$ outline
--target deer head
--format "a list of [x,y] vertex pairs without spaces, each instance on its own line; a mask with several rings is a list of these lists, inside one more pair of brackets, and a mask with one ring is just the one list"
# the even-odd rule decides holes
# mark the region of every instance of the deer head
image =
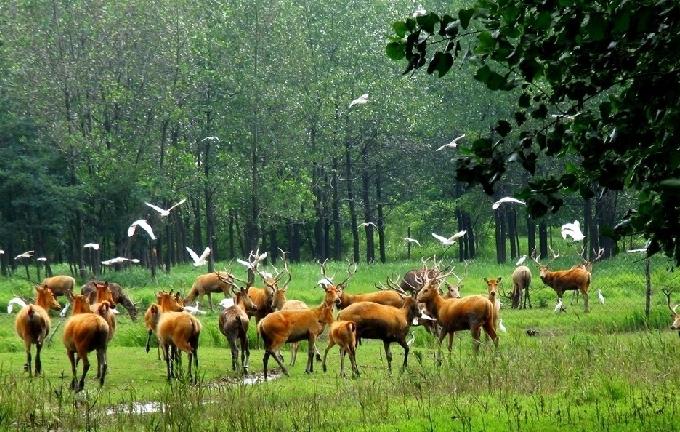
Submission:
[[671,306],[671,297],[672,291],[668,289],[662,289],[663,292],[667,299],[667,305],[671,313],[672,322],[671,327],[672,330],[680,330],[680,315],[677,311],[679,305]]
[[61,306],[56,300],[51,289],[47,287],[36,286],[36,304],[42,307],[47,310],[49,309],[60,310]]

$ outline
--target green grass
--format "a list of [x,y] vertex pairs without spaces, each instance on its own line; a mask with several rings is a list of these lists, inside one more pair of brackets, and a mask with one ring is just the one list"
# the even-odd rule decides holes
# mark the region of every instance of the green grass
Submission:
[[[61,325],[55,334],[52,345],[43,350],[44,377],[30,380],[21,370],[26,356],[13,328],[13,316],[0,314],[0,430],[257,430],[443,430],[466,431],[534,430],[538,431],[591,430],[606,431],[675,430],[680,413],[680,400],[677,390],[680,379],[680,338],[668,329],[670,319],[660,287],[678,288],[680,281],[667,270],[664,259],[654,259],[652,312],[649,322],[644,317],[644,280],[641,262],[625,257],[596,265],[591,288],[591,313],[583,314],[582,303],[570,305],[571,295],[565,296],[567,313],[554,314],[555,294],[535,277],[532,286],[533,310],[502,309],[501,315],[509,333],[502,334],[498,353],[487,343],[475,358],[469,331],[456,335],[453,351],[439,368],[434,363],[435,344],[430,335],[418,328],[407,371],[401,374],[402,348],[393,345],[395,373],[388,375],[381,342],[365,341],[356,354],[362,376],[358,379],[340,378],[337,347],[329,355],[329,372],[323,373],[318,362],[312,375],[305,375],[306,347],[302,347],[291,375],[263,384],[244,386],[230,369],[230,353],[217,327],[217,312],[200,317],[204,325],[200,343],[201,384],[195,386],[180,382],[166,384],[164,363],[158,360],[155,350],[144,353],[146,334],[142,321],[132,322],[123,315],[108,351],[109,374],[104,388],[97,389],[91,368],[84,393],[73,395],[68,389],[70,369],[61,341]],[[186,292],[199,271],[188,267],[180,267],[152,282],[143,269],[107,274],[107,279],[121,283],[135,301],[148,305],[157,289],[177,289]],[[292,265],[293,278],[288,296],[314,304],[321,302],[322,291],[313,285],[319,279],[318,265]],[[374,283],[418,265],[404,262],[360,267],[349,288],[353,292],[371,291]],[[471,264],[462,295],[486,292],[482,277],[503,276],[505,290],[509,292],[512,267],[478,262]],[[19,278],[0,280],[0,308],[15,294],[30,295],[31,284]],[[164,412],[136,415],[124,411],[134,400],[161,404]],[[251,349],[251,373],[262,371],[262,350]],[[329,271],[341,278],[347,266],[333,263]],[[599,287],[607,299],[605,305],[598,304],[595,293]],[[538,336],[527,337],[526,329],[536,329]],[[254,324],[250,327],[250,340],[255,343]],[[572,265],[566,259],[555,266]],[[326,338],[318,344],[323,352]],[[53,327],[61,320],[54,316]]]

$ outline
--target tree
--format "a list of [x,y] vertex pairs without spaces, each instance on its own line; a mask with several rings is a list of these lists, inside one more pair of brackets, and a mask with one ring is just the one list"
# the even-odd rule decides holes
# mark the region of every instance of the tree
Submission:
[[[456,156],[456,176],[459,180],[482,186],[487,194],[492,194],[503,173],[516,163],[533,176],[519,196],[525,198],[531,215],[537,217],[556,211],[564,204],[564,194],[577,192],[585,199],[628,188],[638,193],[637,208],[631,208],[617,225],[603,231],[611,238],[641,232],[648,240],[648,256],[662,250],[680,264],[680,155],[678,148],[680,130],[680,52],[676,48],[680,42],[680,4],[673,0],[617,1],[558,0],[540,1],[505,0],[477,0],[470,8],[460,9],[454,15],[427,13],[393,23],[394,34],[386,48],[389,58],[407,61],[406,74],[422,68],[441,77],[449,73],[455,62],[472,62],[476,69],[474,77],[492,91],[508,92],[517,100],[514,114],[498,119],[491,133],[484,133]],[[537,176],[536,165],[538,158],[556,159],[575,155],[579,163],[568,163],[559,174],[552,170]]]

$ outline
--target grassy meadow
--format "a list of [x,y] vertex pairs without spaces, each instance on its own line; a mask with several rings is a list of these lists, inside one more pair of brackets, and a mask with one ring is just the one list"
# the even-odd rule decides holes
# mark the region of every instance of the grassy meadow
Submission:
[[[540,431],[588,430],[607,431],[677,430],[680,417],[680,397],[677,390],[680,383],[680,337],[669,329],[670,317],[660,288],[675,288],[680,303],[680,279],[667,270],[668,262],[661,258],[652,260],[654,294],[649,322],[644,318],[645,290],[643,263],[637,258],[625,256],[595,265],[591,287],[591,312],[585,315],[582,302],[571,304],[571,294],[565,295],[566,313],[554,313],[555,293],[538,279],[535,267],[531,293],[533,310],[501,309],[501,316],[508,331],[500,334],[500,346],[496,353],[488,342],[475,357],[469,332],[456,334],[453,351],[439,368],[434,363],[435,342],[422,328],[416,328],[407,371],[399,373],[403,349],[393,343],[395,373],[388,374],[381,341],[366,341],[358,348],[357,359],[362,375],[357,379],[340,378],[337,347],[329,355],[329,372],[323,373],[318,362],[312,375],[305,374],[306,349],[303,345],[290,376],[250,385],[231,371],[230,351],[217,327],[218,311],[200,317],[203,324],[199,353],[201,379],[199,385],[165,381],[165,363],[159,360],[155,350],[145,353],[146,332],[141,318],[133,323],[124,312],[119,317],[117,332],[108,349],[109,372],[103,389],[97,387],[92,366],[83,392],[75,395],[69,389],[70,367],[62,344],[60,318],[53,315],[52,327],[59,326],[51,343],[43,351],[43,377],[30,379],[23,371],[23,345],[14,331],[14,315],[0,314],[0,423],[0,430],[197,430],[414,430],[479,431],[533,430]],[[131,298],[140,305],[140,317],[158,289],[187,291],[200,269],[179,267],[152,282],[143,268],[105,274],[105,279],[123,284]],[[320,277],[317,264],[291,265],[293,277],[287,297],[318,304],[323,293],[315,284]],[[383,265],[362,265],[350,283],[349,292],[373,291],[375,283],[417,266],[418,262],[402,262]],[[465,295],[485,293],[484,277],[503,276],[503,290],[510,292],[513,266],[472,262],[461,293]],[[30,297],[32,287],[19,270],[14,278],[0,279],[0,309],[5,313],[8,300],[15,295]],[[262,350],[255,347],[254,320],[250,328],[251,352],[250,373],[262,372]],[[342,278],[347,265],[330,263],[330,273]],[[554,266],[570,266],[573,262],[562,257]],[[598,288],[606,298],[605,305],[597,302]],[[323,336],[318,348],[323,352],[327,339]],[[220,295],[212,297],[215,304],[221,299]]]

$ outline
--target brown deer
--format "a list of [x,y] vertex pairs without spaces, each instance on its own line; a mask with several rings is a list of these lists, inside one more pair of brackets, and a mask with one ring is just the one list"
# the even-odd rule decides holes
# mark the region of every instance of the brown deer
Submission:
[[[152,334],[157,332],[157,327],[161,314],[165,312],[178,312],[183,311],[183,305],[177,295],[178,293],[174,294],[170,292],[161,291],[156,294],[157,303],[151,304],[145,313],[144,320],[148,333],[146,345],[146,352],[150,352],[150,342]],[[158,348],[158,358],[161,359],[161,348],[159,343]]]
[[562,298],[565,291],[578,290],[584,297],[584,311],[589,312],[588,301],[588,291],[591,280],[591,275],[584,267],[576,266],[568,270],[556,271],[549,271],[548,266],[540,263],[534,250],[532,254],[532,259],[536,262],[539,267],[539,275],[544,284],[554,289],[558,298],[558,305],[562,302]]
[[[116,283],[96,280],[91,280],[81,287],[81,294],[88,296],[96,296],[96,286],[99,284],[108,284],[108,286],[111,291],[114,303],[112,305],[122,305],[127,311],[130,317],[134,321],[136,321],[138,313],[136,305],[131,300],[125,293],[120,285]],[[97,301],[95,300],[90,302],[93,303]]]
[[529,287],[531,283],[532,275],[529,267],[522,265],[515,267],[512,276],[513,285],[512,298],[512,307],[515,308],[526,309],[528,303],[530,308],[532,307],[530,299]]
[[23,369],[32,375],[31,358],[31,345],[36,344],[35,369],[35,376],[39,375],[42,371],[41,364],[41,352],[43,344],[50,331],[50,319],[48,313],[49,309],[60,310],[60,305],[56,300],[51,290],[42,286],[36,286],[36,299],[34,304],[26,304],[18,299],[14,299],[10,302],[22,304],[22,309],[19,311],[15,320],[15,328],[18,335],[24,342],[27,359]]
[[[493,340],[495,347],[499,346],[495,328],[495,309],[492,300],[495,301],[495,290],[489,294],[490,299],[479,295],[475,295],[459,298],[443,299],[438,288],[441,276],[431,280],[425,275],[423,283],[423,287],[418,294],[417,301],[425,304],[428,315],[435,317],[442,328],[439,338],[438,360],[441,361],[441,345],[446,335],[461,330],[470,330],[474,341],[473,347],[476,354],[479,350],[481,328]],[[448,348],[450,353],[452,347],[452,338]]]
[[199,304],[203,302],[203,296],[207,294],[209,302],[210,310],[213,311],[213,305],[211,295],[213,293],[223,293],[225,298],[231,295],[232,290],[235,288],[234,279],[233,275],[228,272],[214,272],[201,275],[197,277],[183,303],[188,304],[192,302],[198,297]]
[[[585,270],[590,274],[592,279],[592,273],[594,264],[602,259],[605,251],[603,247],[598,250],[592,249],[593,254],[591,259],[585,259],[585,247],[582,247],[578,255],[579,258],[582,262],[579,264],[572,266],[571,269],[577,268],[581,268]],[[579,299],[579,291],[575,289],[571,300],[571,304],[573,304],[575,298],[577,304]]]
[[[90,365],[87,354],[92,351],[97,350],[97,374],[100,386],[104,384],[107,368],[107,361],[106,354],[109,337],[108,338],[109,327],[103,316],[107,314],[109,306],[108,302],[99,303],[97,313],[81,313],[72,315],[65,325],[63,339],[67,354],[71,364],[73,378],[70,387],[77,392],[82,390],[84,386],[84,381]],[[76,353],[78,358],[83,360],[83,373],[78,383],[76,368],[77,364]]]
[[263,360],[264,368],[264,379],[267,380],[269,356],[273,356],[285,375],[289,374],[277,352],[286,343],[296,342],[304,340],[308,340],[308,359],[305,373],[313,373],[314,349],[316,339],[322,332],[325,326],[333,322],[333,305],[322,302],[320,306],[306,310],[299,310],[277,311],[266,316],[258,325],[258,331],[264,343],[265,352]]
[[356,336],[358,341],[362,338],[382,340],[388,364],[388,369],[391,373],[392,354],[390,350],[390,344],[395,342],[401,345],[404,350],[404,361],[401,369],[407,368],[409,347],[405,339],[414,320],[420,314],[413,291],[410,295],[398,285],[392,284],[391,289],[400,293],[404,301],[400,308],[371,302],[361,302],[350,305],[338,314],[338,320],[351,321],[356,324]]
[[498,288],[502,279],[500,276],[496,279],[490,279],[484,278],[484,280],[487,285],[487,290],[488,294],[487,298],[491,301],[494,306],[494,328],[498,330],[498,323],[500,316],[500,301],[498,298]]
[[50,289],[55,297],[58,297],[63,295],[66,296],[69,301],[72,301],[73,295],[73,291],[75,284],[75,280],[73,277],[64,275],[59,275],[44,279],[40,285],[44,287],[50,288]]
[[104,302],[108,303],[110,307],[107,307],[106,312],[103,316],[107,322],[109,329],[108,336],[110,341],[114,336],[116,328],[116,320],[115,316],[118,312],[115,308],[115,302],[111,291],[107,282],[94,285],[96,289],[95,295],[90,295],[89,298],[90,304],[94,298],[94,303],[89,306],[92,312],[96,313],[100,310],[99,305]]
[[160,348],[163,353],[166,363],[168,380],[177,375],[174,368],[179,359],[179,354],[178,350],[188,353],[188,374],[190,381],[192,378],[192,364],[194,368],[194,372],[193,382],[198,382],[198,343],[202,326],[199,320],[187,312],[162,312],[157,320],[157,334]]
[[355,357],[357,342],[356,326],[354,322],[350,321],[336,321],[331,324],[329,332],[329,341],[323,357],[322,368],[325,373],[327,370],[326,365],[326,361],[329,350],[337,344],[340,348],[340,364],[341,376],[345,377],[344,366],[345,355],[349,354],[350,359],[354,376],[360,376]]
[[674,305],[676,306],[671,306],[671,297],[672,291],[663,288],[663,292],[667,299],[667,305],[671,313],[672,324],[670,328],[673,330],[680,330],[680,313],[677,312],[678,304]]
[[243,288],[233,289],[235,297],[233,305],[224,309],[219,318],[219,327],[220,331],[226,338],[231,350],[232,358],[232,370],[236,371],[238,362],[238,350],[236,342],[239,341],[241,352],[241,363],[244,374],[248,374],[248,362],[250,354],[247,335],[249,324],[249,318],[245,310],[254,308],[251,298],[247,294],[248,289],[254,284],[254,271],[249,268],[247,283]]

